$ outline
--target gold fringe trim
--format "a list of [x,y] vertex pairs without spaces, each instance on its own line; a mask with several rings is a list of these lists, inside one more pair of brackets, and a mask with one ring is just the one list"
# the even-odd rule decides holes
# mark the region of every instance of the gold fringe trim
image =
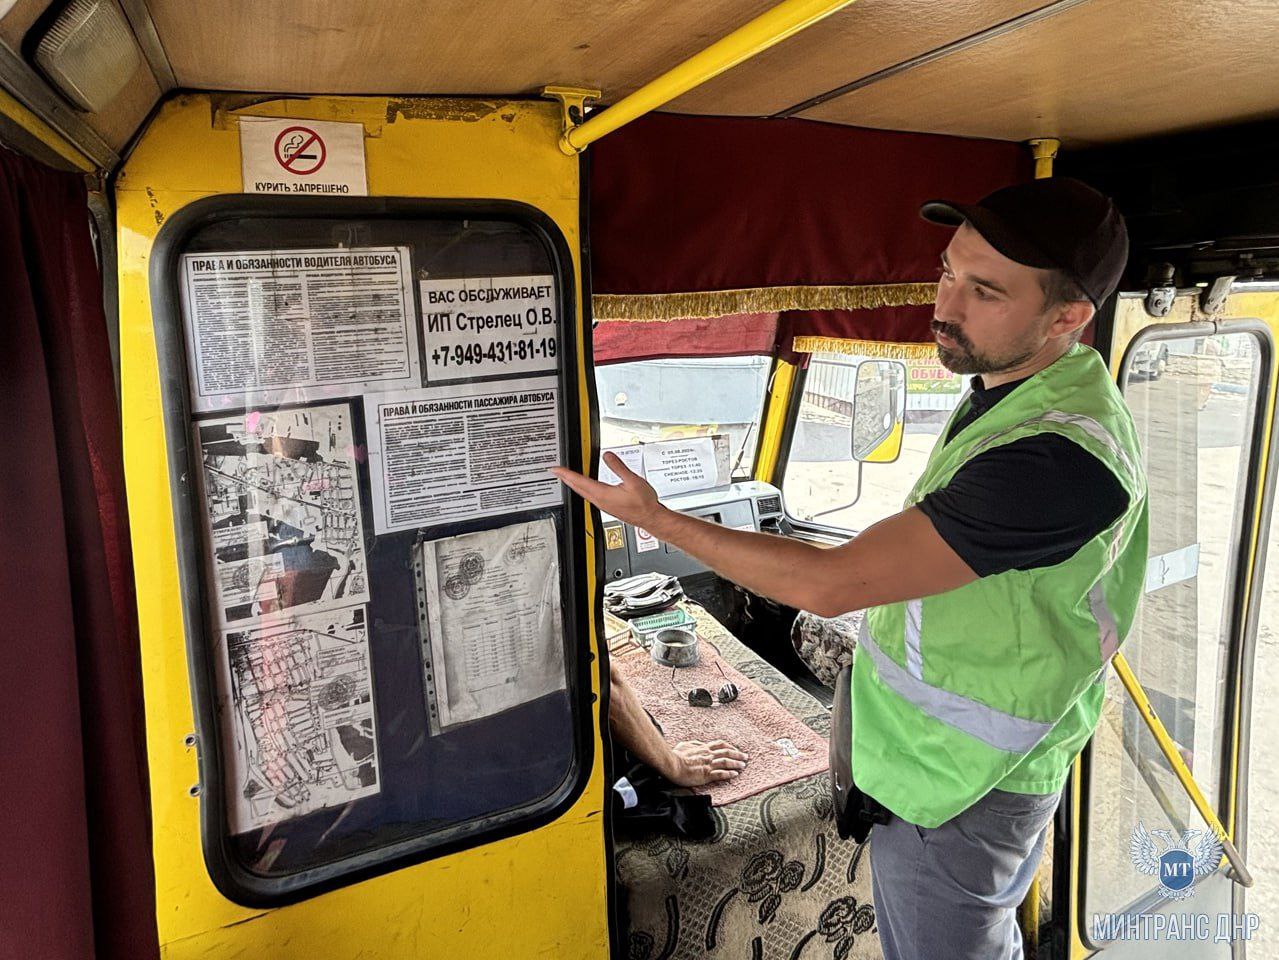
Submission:
[[717,291],[639,295],[594,295],[592,299],[593,316],[596,321],[663,321],[698,318],[713,318],[739,314],[780,312],[790,310],[857,310],[896,306],[928,305],[935,302],[936,283],[900,283],[850,286],[797,285]]
[[792,340],[792,350],[797,353],[812,353],[823,352],[854,355],[879,359],[916,360],[937,358],[936,347],[933,343],[896,343],[816,336],[798,336]]

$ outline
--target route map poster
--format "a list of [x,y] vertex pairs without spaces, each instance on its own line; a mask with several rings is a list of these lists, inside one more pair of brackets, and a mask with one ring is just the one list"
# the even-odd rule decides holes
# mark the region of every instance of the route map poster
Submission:
[[283,613],[302,613],[369,601],[369,587],[350,409],[344,402],[266,412],[259,411],[198,421],[196,427],[203,466],[204,497],[219,622],[229,626]]
[[376,794],[380,790],[376,731],[365,607],[361,606],[259,622],[224,634],[222,727],[226,741],[229,832],[238,834]]

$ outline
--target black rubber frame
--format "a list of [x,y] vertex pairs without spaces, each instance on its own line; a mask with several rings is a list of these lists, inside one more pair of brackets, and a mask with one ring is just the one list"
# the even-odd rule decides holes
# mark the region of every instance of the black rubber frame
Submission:
[[[586,563],[594,563],[597,585],[603,578],[603,559],[598,544],[587,545],[579,500],[566,492],[560,510],[566,557],[563,588],[571,599],[563,622],[568,650],[577,652],[567,689],[574,714],[574,763],[557,791],[539,802],[360,853],[284,877],[268,878],[248,871],[233,857],[227,837],[221,747],[215,712],[214,646],[210,642],[200,495],[194,480],[199,468],[198,451],[193,450],[188,372],[179,294],[179,258],[190,238],[202,228],[229,219],[315,219],[319,218],[456,220],[491,219],[520,224],[542,243],[555,273],[560,307],[560,424],[569,467],[582,470],[578,429],[581,415],[576,365],[570,361],[583,346],[577,342],[576,275],[566,239],[550,217],[533,207],[515,201],[414,198],[316,198],[234,194],[196,200],[169,217],[158,234],[151,252],[149,280],[162,398],[188,666],[197,730],[201,831],[205,864],[216,887],[230,900],[251,907],[278,907],[391,871],[536,829],[558,818],[578,800],[589,781],[594,761],[594,734],[589,707],[592,669],[587,628],[588,601],[599,610],[600,598],[585,595]],[[606,702],[600,705],[606,730]]]

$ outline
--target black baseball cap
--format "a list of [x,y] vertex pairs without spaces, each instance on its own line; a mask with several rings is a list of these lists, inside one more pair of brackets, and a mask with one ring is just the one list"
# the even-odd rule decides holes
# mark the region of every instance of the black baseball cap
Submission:
[[1061,270],[1079,286],[1097,308],[1117,286],[1127,262],[1129,245],[1125,222],[1112,200],[1077,179],[1054,177],[1034,180],[1000,189],[972,204],[949,201],[928,201],[919,211],[924,220],[957,227],[966,221],[994,248],[1008,258],[1030,267]]

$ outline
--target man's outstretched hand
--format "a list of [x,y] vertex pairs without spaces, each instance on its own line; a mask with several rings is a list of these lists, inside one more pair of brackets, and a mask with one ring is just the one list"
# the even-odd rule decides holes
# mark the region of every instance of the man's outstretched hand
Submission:
[[655,521],[666,510],[659,502],[657,493],[644,479],[632,471],[612,452],[604,452],[603,460],[622,481],[616,485],[606,484],[562,467],[551,468],[550,472],[578,494],[612,516],[651,532]]

